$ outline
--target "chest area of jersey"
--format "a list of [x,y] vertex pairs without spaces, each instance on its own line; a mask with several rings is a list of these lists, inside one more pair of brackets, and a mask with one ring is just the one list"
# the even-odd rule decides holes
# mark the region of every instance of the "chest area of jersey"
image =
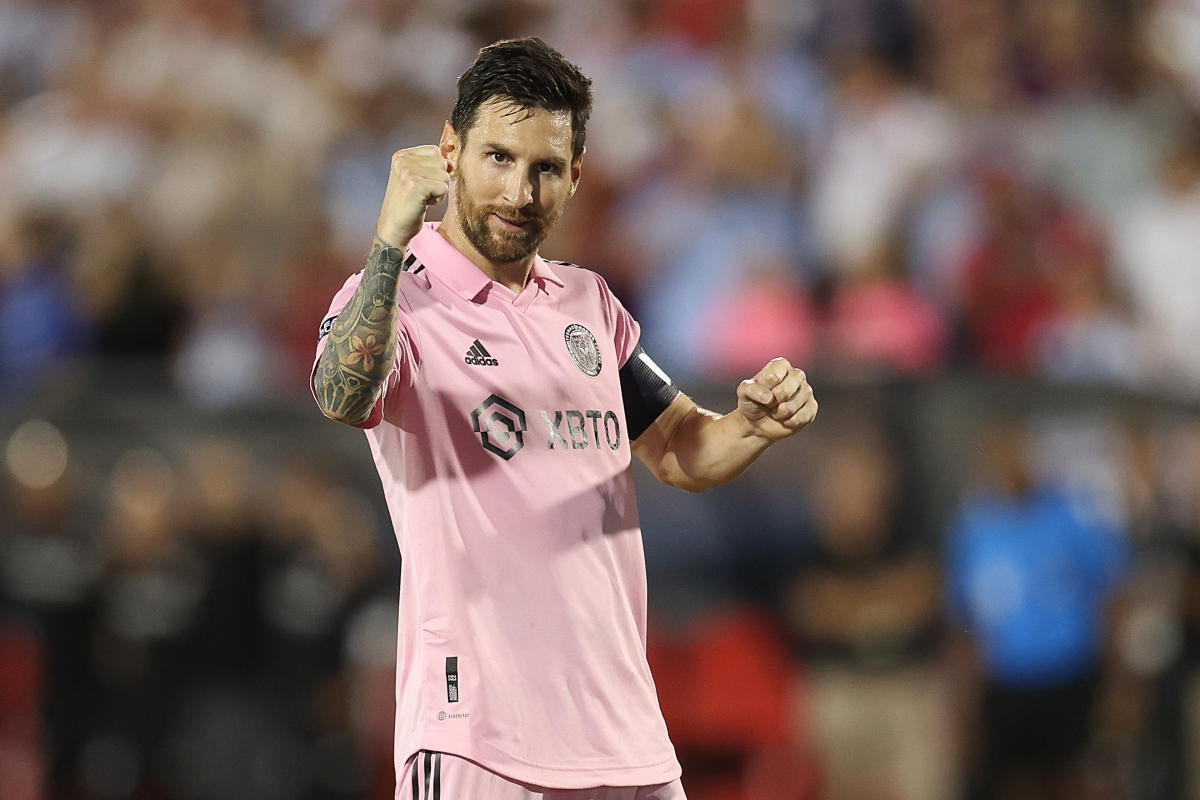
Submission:
[[624,419],[616,350],[612,335],[601,318],[583,318],[549,309],[529,315],[512,310],[482,308],[471,314],[442,314],[422,320],[420,385],[428,400],[443,405],[450,422],[468,426],[489,453],[510,461],[520,450],[610,457],[627,448],[622,431]]

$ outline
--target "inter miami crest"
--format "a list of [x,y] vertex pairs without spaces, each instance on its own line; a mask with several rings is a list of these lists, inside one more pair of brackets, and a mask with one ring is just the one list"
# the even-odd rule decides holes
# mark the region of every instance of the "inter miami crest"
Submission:
[[581,324],[573,323],[565,328],[564,337],[567,349],[572,358],[581,371],[592,377],[598,375],[602,368],[601,355],[598,344],[593,334]]

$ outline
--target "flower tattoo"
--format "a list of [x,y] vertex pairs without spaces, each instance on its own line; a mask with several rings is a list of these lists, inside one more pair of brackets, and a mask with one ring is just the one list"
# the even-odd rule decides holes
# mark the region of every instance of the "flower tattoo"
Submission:
[[350,338],[351,351],[346,358],[347,364],[356,364],[361,361],[364,369],[369,371],[374,369],[375,357],[381,354],[384,350],[384,344],[378,343],[375,334],[368,334],[365,339],[355,335]]
[[320,359],[314,384],[322,410],[330,418],[354,425],[367,419],[379,396],[389,369],[393,366],[396,350],[396,297],[398,289],[398,277],[403,271],[405,252],[376,238],[358,287],[331,325]]

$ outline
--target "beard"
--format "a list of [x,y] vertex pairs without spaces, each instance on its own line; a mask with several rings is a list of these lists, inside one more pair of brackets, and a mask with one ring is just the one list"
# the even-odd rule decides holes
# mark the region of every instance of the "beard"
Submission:
[[[464,172],[460,169],[456,178],[456,205],[459,224],[466,237],[479,253],[493,263],[513,263],[531,256],[536,252],[562,213],[562,205],[544,215],[532,214],[512,206],[475,204]],[[505,218],[523,223],[521,230],[495,230],[489,223],[489,218],[493,213]]]

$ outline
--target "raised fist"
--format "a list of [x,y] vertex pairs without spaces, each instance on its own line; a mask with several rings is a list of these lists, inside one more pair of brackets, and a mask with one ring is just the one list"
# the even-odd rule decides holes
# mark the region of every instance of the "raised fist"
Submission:
[[753,378],[742,381],[737,390],[738,409],[757,433],[770,441],[775,441],[794,434],[811,422],[816,415],[818,406],[804,372],[794,367],[785,358],[776,358],[763,367]]
[[425,217],[426,206],[444,201],[448,191],[450,172],[449,162],[436,145],[424,145],[397,151],[392,156],[390,174],[375,234],[384,242],[394,247],[403,248],[419,231]]

